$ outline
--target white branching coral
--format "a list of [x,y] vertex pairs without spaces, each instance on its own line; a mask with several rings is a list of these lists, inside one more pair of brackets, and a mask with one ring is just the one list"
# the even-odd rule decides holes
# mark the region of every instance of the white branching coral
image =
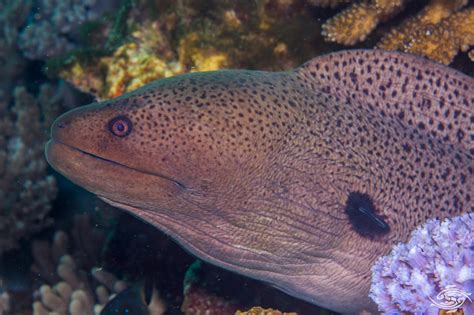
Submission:
[[[46,241],[34,241],[32,247],[34,262],[31,269],[40,285],[34,294],[33,315],[99,315],[104,307],[111,307],[116,314],[122,313],[120,307],[115,309],[116,305],[120,305],[120,301],[135,298],[134,303],[143,303],[149,314],[154,315],[163,315],[166,308],[163,300],[154,288],[149,302],[146,306],[144,299],[133,294],[143,288],[136,285],[131,287],[112,273],[100,267],[102,259],[101,255],[105,240],[105,231],[93,226],[88,215],[77,215],[74,221],[74,225],[69,235],[62,231],[56,232],[51,243]],[[113,302],[115,297],[119,299],[118,303],[110,305],[107,303]]]
[[62,231],[56,231],[52,243],[45,241],[34,241],[32,247],[34,263],[31,269],[34,274],[43,283],[35,293],[35,301],[33,305],[33,314],[38,315],[55,314],[88,315],[99,314],[104,305],[118,293],[124,290],[127,286],[125,282],[118,279],[115,275],[98,267],[89,267],[100,263],[100,255],[105,239],[104,231],[92,226],[90,219],[87,215],[75,216],[74,226],[72,230],[72,242],[67,234]]
[[[33,314],[42,315],[53,314],[90,315],[98,315],[107,302],[126,288],[125,282],[119,280],[111,273],[101,269],[97,268],[92,269],[91,274],[93,279],[89,279],[88,275],[84,271],[79,269],[72,257],[68,255],[63,255],[56,270],[62,280],[52,286],[45,284],[40,287],[35,293],[37,300],[33,305]],[[94,290],[93,286],[93,282],[97,283]]]
[[[474,213],[473,213],[441,221],[433,219],[414,231],[408,243],[401,243],[395,246],[389,255],[380,258],[372,268],[372,281],[370,296],[378,305],[380,310],[390,314],[401,311],[415,314],[438,315],[440,309],[451,310],[462,308],[465,314],[474,314]],[[455,298],[456,302],[448,299]]]

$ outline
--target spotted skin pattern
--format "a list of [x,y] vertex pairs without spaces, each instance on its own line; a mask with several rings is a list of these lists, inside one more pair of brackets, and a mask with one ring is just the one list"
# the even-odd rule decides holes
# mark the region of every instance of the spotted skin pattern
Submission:
[[[162,230],[193,254],[213,264],[269,283],[292,295],[342,313],[357,313],[363,310],[375,311],[376,307],[368,297],[371,266],[378,257],[389,252],[394,243],[407,240],[411,231],[429,218],[444,218],[474,211],[473,160],[474,80],[454,70],[414,56],[392,52],[356,50],[336,53],[316,58],[294,70],[286,72],[267,72],[236,70],[189,74],[157,81],[116,99],[79,108],[59,117],[52,128],[52,139],[46,147],[47,159],[56,170],[113,205],[128,211]],[[365,197],[358,203],[371,209],[360,211],[351,204],[350,210],[355,213],[369,213],[370,218],[353,221],[346,211],[349,194]],[[118,117],[128,119],[133,127],[127,136],[119,137],[109,130],[109,123]],[[373,222],[375,218],[387,226],[382,233],[362,233],[364,222]]]

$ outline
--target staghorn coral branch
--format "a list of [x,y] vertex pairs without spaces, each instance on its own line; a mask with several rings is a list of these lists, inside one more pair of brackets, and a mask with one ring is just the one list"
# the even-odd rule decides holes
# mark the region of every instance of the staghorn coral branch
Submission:
[[418,33],[404,46],[404,51],[424,56],[444,64],[450,64],[459,51],[467,51],[470,46],[474,45],[474,7],[455,13],[444,19],[432,28],[423,33]]
[[[375,47],[386,50],[398,50],[424,56],[444,64],[450,64],[459,51],[467,52],[474,43],[474,18],[472,12],[473,8],[462,9],[468,4],[469,0],[431,0],[420,12],[402,22],[399,26],[393,28],[385,34]],[[364,40],[376,28],[379,23],[391,18],[401,10],[409,0],[368,0],[352,4],[341,12],[324,23],[322,33],[327,40],[347,45],[353,45]],[[329,1],[316,1],[306,0],[315,5],[328,7]],[[471,50],[468,55],[472,61],[474,55]]]
[[399,26],[394,28],[390,31],[381,39],[377,45],[377,48],[388,50],[404,50],[408,42],[415,40],[415,38],[421,36],[422,34],[432,32],[432,28],[441,21],[467,4],[467,0],[454,0],[450,1],[442,0],[433,0],[415,16],[408,19]]
[[353,4],[334,17],[328,20],[323,26],[322,34],[327,40],[347,45],[353,45],[358,42],[365,40],[368,35],[372,32],[379,23],[391,17],[400,11],[403,7],[405,0],[397,0],[393,1],[383,0],[378,1],[357,3]]

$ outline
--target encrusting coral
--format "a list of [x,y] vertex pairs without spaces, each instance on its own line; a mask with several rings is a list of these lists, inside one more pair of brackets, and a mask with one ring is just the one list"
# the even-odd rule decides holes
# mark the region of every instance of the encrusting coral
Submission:
[[117,48],[115,52],[110,56],[99,57],[95,63],[85,62],[86,63],[77,62],[59,72],[61,76],[69,80],[72,84],[86,92],[91,93],[101,98],[110,98],[118,96],[124,93],[135,89],[157,78],[168,77],[176,74],[182,72],[178,63],[173,63],[171,49],[169,44],[166,38],[159,28],[157,23],[145,23],[141,29],[132,33],[131,37],[133,41],[124,44]]
[[237,307],[234,303],[216,295],[214,295],[203,289],[195,286],[187,286],[184,291],[184,300],[182,305],[181,310],[184,315],[216,314],[232,314],[236,311]]
[[474,314],[474,297],[470,296],[474,290],[473,284],[474,278],[474,213],[445,220],[441,222],[435,219],[430,220],[413,232],[409,241],[396,245],[389,255],[380,258],[372,268],[372,281],[370,296],[378,305],[380,310],[391,314],[395,312],[406,312],[417,315],[438,315],[439,309],[450,311],[462,310],[466,314]]
[[184,286],[183,291],[184,299],[181,308],[182,314],[187,315],[214,314],[233,314],[238,310],[239,306],[236,302],[225,298],[212,292],[208,289],[202,287],[201,279],[199,279],[199,273],[202,266],[202,261],[196,261],[191,265],[187,271],[183,282]]
[[89,58],[77,58],[73,62],[62,66],[59,72],[61,77],[71,82],[80,89],[103,99],[111,98],[132,90],[153,80],[187,72],[216,70],[224,68],[253,68],[279,70],[291,68],[310,58],[315,53],[310,40],[317,35],[311,35],[304,41],[300,41],[292,34],[318,27],[319,23],[313,19],[300,0],[281,0],[277,1],[263,0],[244,2],[237,2],[228,0],[216,2],[182,0],[184,1],[159,1],[155,9],[144,9],[139,5],[132,9],[128,21],[131,31],[124,43],[107,56],[89,56]]
[[[161,1],[156,10],[158,16],[143,16],[141,6],[133,8],[127,23],[132,30],[127,39],[108,56],[91,56],[77,59],[60,67],[59,75],[81,89],[102,99],[112,98],[133,90],[153,80],[187,72],[216,70],[224,68],[255,68],[273,70],[288,69],[308,59],[316,53],[310,37],[302,41],[292,34],[303,32],[309,28],[316,30],[319,26],[299,0],[277,1],[261,0],[245,4],[225,0],[214,6],[205,1],[184,1]],[[446,64],[450,63],[459,50],[467,51],[474,41],[473,30],[474,19],[471,8],[463,9],[468,0],[431,0],[420,12],[389,32],[382,38],[377,47],[389,50],[396,49],[425,56]],[[327,21],[323,26],[323,33],[327,40],[350,45],[362,41],[382,22],[390,19],[405,8],[409,0],[374,0],[357,2],[348,0],[331,1],[325,0],[305,0],[313,5],[333,7],[340,3],[353,2],[339,14]]]
[[50,314],[68,314],[87,315],[98,314],[108,301],[127,287],[126,283],[115,276],[99,267],[90,268],[87,266],[100,264],[100,255],[105,239],[105,235],[103,231],[93,227],[87,215],[76,216],[71,238],[63,231],[56,232],[52,242],[42,241],[34,241],[32,247],[34,263],[31,269],[37,280],[41,285],[35,293],[35,301],[33,305],[33,314],[37,315]]
[[237,315],[297,315],[297,313],[291,312],[292,313],[281,312],[277,310],[269,309],[265,309],[261,307],[253,307],[249,310],[244,312],[242,311],[238,311],[234,314]]
[[[375,47],[387,50],[398,50],[424,56],[445,64],[450,64],[459,51],[467,52],[474,43],[474,8],[470,7],[462,9],[468,4],[468,0],[431,0],[420,12],[407,19],[384,35]],[[381,22],[391,18],[405,7],[409,0],[372,0],[352,4],[337,15],[326,22],[323,26],[323,34],[327,40],[347,45],[353,45],[364,40],[377,26]],[[309,1],[316,5],[329,6],[327,1]]]
[[[183,280],[184,288],[183,292],[184,298],[181,308],[181,312],[185,315],[200,315],[204,314],[213,315],[267,315],[330,314],[325,311],[314,306],[289,299],[282,293],[276,292],[268,286],[262,283],[242,279],[238,276],[232,273],[223,271],[216,267],[211,266],[198,260],[197,259],[188,269]],[[295,312],[281,312],[276,309],[290,309]],[[266,305],[266,307],[251,307],[254,305]],[[271,306],[274,308],[267,308]]]

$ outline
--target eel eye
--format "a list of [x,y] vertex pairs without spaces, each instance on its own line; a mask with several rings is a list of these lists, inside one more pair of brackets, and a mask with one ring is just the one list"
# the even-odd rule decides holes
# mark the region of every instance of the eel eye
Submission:
[[116,136],[120,137],[124,137],[128,135],[129,135],[132,130],[132,122],[127,117],[123,116],[118,116],[110,120],[110,121],[108,125],[110,132]]

